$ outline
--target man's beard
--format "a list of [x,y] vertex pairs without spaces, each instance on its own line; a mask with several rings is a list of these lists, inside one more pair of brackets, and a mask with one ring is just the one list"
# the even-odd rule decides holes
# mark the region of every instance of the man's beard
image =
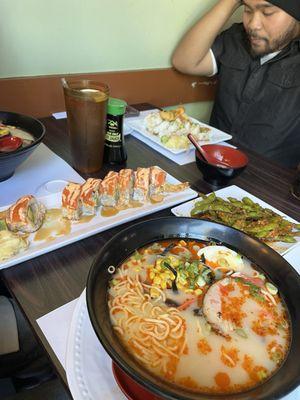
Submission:
[[[247,39],[247,43],[249,51],[252,57],[256,58],[257,57],[263,57],[263,56],[274,52],[279,51],[289,44],[292,40],[299,36],[299,23],[295,21],[295,22],[290,25],[285,32],[271,42],[266,38],[261,36],[255,31],[250,29],[246,31]],[[260,49],[255,49],[251,44],[250,37],[257,39],[259,39],[265,42],[265,47]]]

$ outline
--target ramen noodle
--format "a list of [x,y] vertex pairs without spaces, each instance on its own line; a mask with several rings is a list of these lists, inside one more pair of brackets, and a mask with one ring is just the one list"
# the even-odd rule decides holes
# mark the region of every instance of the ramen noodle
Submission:
[[276,372],[285,359],[290,343],[290,326],[287,311],[278,293],[278,289],[247,259],[227,247],[195,241],[171,240],[152,244],[141,249],[130,256],[114,273],[109,285],[108,305],[113,328],[123,344],[136,360],[153,373],[163,379],[190,390],[212,394],[241,392],[255,386],[264,381]]

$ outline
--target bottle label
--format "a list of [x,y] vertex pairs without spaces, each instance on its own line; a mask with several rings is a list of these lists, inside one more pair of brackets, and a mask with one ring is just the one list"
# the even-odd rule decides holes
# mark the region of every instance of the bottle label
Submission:
[[107,121],[107,126],[106,137],[105,137],[107,144],[112,143],[117,143],[121,144],[122,140],[122,134],[120,130],[120,125],[118,119],[115,117],[111,118],[110,116]]

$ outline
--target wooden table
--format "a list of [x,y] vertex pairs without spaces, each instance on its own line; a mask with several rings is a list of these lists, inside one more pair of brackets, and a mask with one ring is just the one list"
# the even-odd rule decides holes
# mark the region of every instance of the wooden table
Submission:
[[[93,260],[99,250],[113,235],[130,224],[128,223],[88,238],[2,271],[1,275],[5,284],[27,318],[34,332],[44,347],[62,380],[67,384],[65,372],[35,321],[40,317],[78,297],[85,287],[88,273]],[[297,220],[300,220],[300,203],[289,194],[289,187],[294,178],[294,171],[283,169],[253,152],[247,152],[250,162],[248,166],[241,176],[230,182],[246,190]],[[194,189],[205,194],[212,191],[212,187],[203,181],[200,173],[195,163],[180,166],[171,161],[133,137],[129,136],[125,139],[128,156],[127,167],[134,168],[158,165],[181,181],[189,181]],[[52,150],[71,164],[68,142],[66,120],[56,120],[51,117],[42,120],[46,127],[47,131],[44,143]],[[154,217],[171,215],[170,208],[141,219],[150,219]],[[102,178],[107,172],[109,168],[103,168],[100,173],[95,175]],[[139,109],[149,109],[149,105],[141,104]]]

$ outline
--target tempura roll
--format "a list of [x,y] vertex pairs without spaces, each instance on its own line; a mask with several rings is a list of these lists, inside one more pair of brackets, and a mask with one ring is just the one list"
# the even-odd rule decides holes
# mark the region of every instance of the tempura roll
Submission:
[[142,203],[144,203],[148,201],[149,193],[149,184],[150,172],[150,168],[137,168],[137,170],[135,174],[135,179],[133,191],[133,200]]
[[119,194],[118,207],[122,208],[128,206],[132,198],[134,179],[134,173],[132,169],[122,169],[119,173]]
[[150,187],[149,189],[150,197],[156,196],[162,193],[164,189],[164,185],[166,181],[166,172],[159,168],[159,167],[154,166],[150,168]]
[[81,185],[77,183],[69,182],[64,189],[62,193],[62,216],[70,220],[79,220],[82,214],[82,202],[80,197],[81,193]]
[[27,249],[29,245],[29,241],[24,237],[20,236],[20,235],[7,230],[4,230],[0,231],[0,261],[4,261],[23,251]]
[[117,203],[118,203],[119,193],[119,176],[117,172],[111,171],[110,171],[105,177],[101,183],[101,205],[105,207],[116,207]]
[[100,189],[101,179],[88,178],[86,182],[81,186],[81,191],[80,198],[82,205],[82,213],[86,215],[95,215],[97,207],[99,206],[100,202],[100,194],[101,196]]
[[6,218],[6,222],[7,226],[11,231],[16,232],[30,233],[34,232],[38,230],[42,224],[45,216],[46,211],[45,206],[41,203],[32,195],[27,195],[18,199],[16,203],[10,207],[7,211]]

